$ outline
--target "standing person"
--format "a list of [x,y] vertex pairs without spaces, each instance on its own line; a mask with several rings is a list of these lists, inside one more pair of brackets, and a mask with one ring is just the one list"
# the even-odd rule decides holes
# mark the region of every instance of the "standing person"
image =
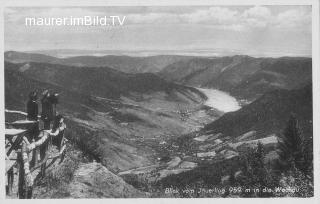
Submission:
[[58,150],[60,151],[62,147],[62,142],[64,135],[64,131],[65,127],[66,127],[64,123],[64,119],[62,115],[57,115],[54,120],[53,126],[52,128],[51,135],[53,135],[54,136],[52,141],[53,145],[57,146]]
[[51,125],[51,121],[53,120],[53,107],[52,103],[50,99],[50,92],[47,90],[46,89],[43,93],[43,96],[41,100],[42,107],[41,118],[43,120],[44,124],[44,129],[49,130]]
[[33,121],[36,123],[30,124],[32,125],[28,127],[29,132],[28,137],[31,140],[37,139],[38,133],[39,133],[38,114],[38,105],[37,100],[38,98],[37,93],[36,91],[32,91],[29,95],[29,101],[28,99],[26,110],[27,108],[27,120]]
[[58,101],[59,95],[58,93],[53,93],[52,95],[51,93],[50,100],[51,101],[53,108],[53,120],[57,115],[57,110],[56,105],[58,104],[59,100]]
[[27,103],[27,120],[37,121],[38,119],[38,108],[37,97],[37,93],[38,92],[34,91],[29,94],[29,99]]
[[[51,122],[53,119],[53,105],[52,107],[50,92],[47,90],[45,90],[42,95],[43,95],[42,99],[41,100],[42,107],[41,118],[44,124],[44,129],[46,130],[50,130],[51,126]],[[40,150],[40,158],[42,162],[44,162],[41,166],[41,176],[45,176],[46,162],[44,161],[46,156],[46,151],[47,153],[50,144],[51,139],[50,139],[48,140],[47,140],[41,145]]]
[[61,158],[60,162],[62,162],[64,158],[65,154],[65,151],[63,151],[64,148],[62,147],[66,145],[65,141],[64,134],[66,127],[66,123],[65,125],[63,116],[59,114],[55,117],[51,133],[49,134],[53,136],[52,143],[52,144],[56,146],[58,150],[60,155],[61,155],[60,160]]

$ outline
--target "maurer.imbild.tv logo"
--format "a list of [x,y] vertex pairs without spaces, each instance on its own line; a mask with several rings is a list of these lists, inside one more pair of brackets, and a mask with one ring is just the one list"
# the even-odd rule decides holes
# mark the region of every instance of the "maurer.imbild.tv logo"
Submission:
[[125,24],[126,16],[89,16],[75,17],[72,16],[68,17],[26,17],[25,20],[25,25],[28,26],[122,26]]

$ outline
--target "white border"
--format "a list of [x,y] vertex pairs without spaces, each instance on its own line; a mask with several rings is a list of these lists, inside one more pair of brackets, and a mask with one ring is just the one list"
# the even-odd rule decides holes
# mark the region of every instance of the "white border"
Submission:
[[[25,7],[66,7],[70,6],[74,7],[87,6],[147,6],[200,5],[286,5],[312,5],[312,54],[313,76],[313,122],[314,154],[314,177],[315,197],[306,199],[300,198],[256,198],[252,199],[244,198],[215,198],[213,201],[212,198],[186,199],[99,199],[90,199],[58,200],[54,199],[38,200],[15,200],[5,199],[5,182],[0,175],[0,202],[3,203],[21,203],[19,202],[34,203],[45,202],[48,204],[59,202],[67,203],[71,202],[116,203],[151,203],[149,202],[158,203],[188,203],[201,202],[206,204],[215,202],[222,203],[226,203],[239,202],[248,204],[253,203],[280,203],[287,202],[291,204],[309,203],[320,204],[320,193],[319,189],[320,179],[320,140],[319,136],[320,114],[320,89],[319,50],[319,0],[162,0],[164,1],[156,0],[107,0],[63,0],[55,1],[51,0],[47,1],[41,0],[1,0],[0,9],[1,14],[0,23],[1,38],[0,47],[3,54],[4,52],[3,8],[12,6]],[[0,100],[0,125],[2,136],[0,140],[0,144],[4,143],[4,72],[3,74],[4,66],[3,59],[4,55],[1,53],[0,58],[1,63],[0,66],[1,70],[0,79],[0,91],[1,95]],[[0,158],[1,162],[0,169],[0,174],[4,176],[5,165],[5,161],[4,157],[5,151],[2,145],[0,145]]]
[[89,1],[83,0],[54,0],[50,1],[36,0],[4,0],[3,6],[19,6],[24,7],[24,6],[28,7],[41,6],[56,6],[54,7],[63,6],[74,6],[72,7],[79,6],[170,6],[177,5],[181,6],[186,5],[313,5],[319,1],[315,0],[161,0],[117,0],[93,0]]

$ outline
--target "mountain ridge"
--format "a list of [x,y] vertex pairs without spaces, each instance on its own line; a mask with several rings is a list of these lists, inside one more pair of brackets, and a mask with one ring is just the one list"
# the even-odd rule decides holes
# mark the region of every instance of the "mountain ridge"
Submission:
[[145,57],[135,57],[123,55],[115,55],[93,56],[87,55],[81,56],[77,56],[62,58],[55,57],[48,55],[35,53],[11,51],[4,52],[4,59],[9,62],[16,63],[36,62],[43,63],[59,64],[64,65],[80,67],[103,67],[108,66],[117,70],[128,73],[136,73],[153,72],[157,72],[167,65],[179,60],[192,58],[191,56],[173,55],[161,55]]
[[176,62],[163,69],[158,75],[169,81],[173,81],[182,84],[199,87],[208,88],[215,88],[229,93],[237,98],[252,101],[267,92],[279,88],[292,89],[311,80],[312,76],[312,58],[296,57],[266,58],[257,58],[246,56],[236,55],[236,56],[207,59],[199,58]]

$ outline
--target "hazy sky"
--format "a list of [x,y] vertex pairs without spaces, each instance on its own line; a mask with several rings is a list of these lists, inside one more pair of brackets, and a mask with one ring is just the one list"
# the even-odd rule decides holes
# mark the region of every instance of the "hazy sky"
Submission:
[[[311,25],[311,6],[185,6],[171,7],[90,7],[32,8],[5,8],[5,50],[17,50],[21,51],[32,50],[65,49],[110,50],[203,50],[241,50],[244,54],[261,55],[275,54],[282,55],[311,55],[312,34]],[[57,17],[108,16],[113,15],[126,16],[124,25],[115,27],[97,26],[35,26],[31,27],[25,25],[25,17]]]

